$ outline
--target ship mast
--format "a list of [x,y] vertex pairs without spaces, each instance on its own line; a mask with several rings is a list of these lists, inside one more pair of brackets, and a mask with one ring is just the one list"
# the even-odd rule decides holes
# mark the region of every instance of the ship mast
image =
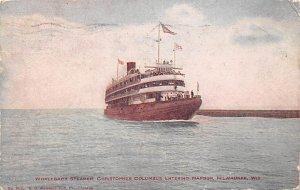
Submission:
[[176,52],[175,48],[175,44],[174,43],[173,56],[173,66],[175,69],[175,57],[176,59],[175,54],[175,50]]
[[161,23],[159,23],[158,28],[158,38],[156,42],[158,43],[158,55],[157,64],[161,63],[160,62],[160,40],[161,42],[160,33],[160,27]]
[[[172,35],[176,35],[176,33],[171,31],[171,30],[168,29],[165,25],[160,22],[159,21],[158,28],[158,39],[155,41],[159,44],[158,45],[157,51],[158,49],[157,56],[157,61],[156,63],[157,65],[160,64],[160,44],[161,40],[160,33],[160,27],[162,27],[162,31],[165,33],[168,33]],[[174,62],[175,60],[175,50],[174,52]]]

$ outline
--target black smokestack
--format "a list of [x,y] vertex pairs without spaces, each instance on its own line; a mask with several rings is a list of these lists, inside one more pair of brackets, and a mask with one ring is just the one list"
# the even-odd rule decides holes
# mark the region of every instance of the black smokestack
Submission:
[[129,73],[132,69],[133,71],[136,67],[136,62],[127,62],[127,74],[131,74]]

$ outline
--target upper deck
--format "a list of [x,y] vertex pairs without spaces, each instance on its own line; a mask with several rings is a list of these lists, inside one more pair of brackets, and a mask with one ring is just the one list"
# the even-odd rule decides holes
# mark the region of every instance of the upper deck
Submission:
[[147,67],[151,69],[149,69],[144,72],[146,73],[141,73],[139,70],[134,68],[129,71],[128,71],[127,75],[123,77],[119,80],[115,80],[113,79],[111,84],[108,85],[106,89],[106,96],[125,89],[128,88],[132,87],[139,84],[151,82],[156,81],[175,80],[184,81],[184,75],[179,71],[174,70],[177,69],[181,69],[179,68],[173,68],[171,64],[157,64],[157,66],[155,67]]

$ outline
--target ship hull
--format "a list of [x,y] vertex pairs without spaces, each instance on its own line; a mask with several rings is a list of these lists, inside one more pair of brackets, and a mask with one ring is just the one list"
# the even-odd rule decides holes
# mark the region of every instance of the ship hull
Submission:
[[191,118],[200,107],[202,103],[201,97],[193,97],[195,98],[179,99],[180,100],[165,101],[146,103],[124,106],[107,107],[104,112],[106,116],[112,119],[124,120],[143,121],[167,120],[187,120]]

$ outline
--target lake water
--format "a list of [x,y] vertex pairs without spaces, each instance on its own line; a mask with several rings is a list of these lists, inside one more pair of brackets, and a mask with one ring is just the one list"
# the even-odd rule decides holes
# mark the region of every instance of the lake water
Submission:
[[41,189],[45,190],[88,189],[126,189],[131,190],[176,189],[180,190],[185,189],[291,189],[296,187],[299,182],[297,167],[299,163],[300,141],[300,119],[246,118],[221,118],[196,116],[190,121],[150,122],[134,122],[110,120],[105,117],[102,110],[61,110],[1,110],[1,150],[0,185],[5,189]]

